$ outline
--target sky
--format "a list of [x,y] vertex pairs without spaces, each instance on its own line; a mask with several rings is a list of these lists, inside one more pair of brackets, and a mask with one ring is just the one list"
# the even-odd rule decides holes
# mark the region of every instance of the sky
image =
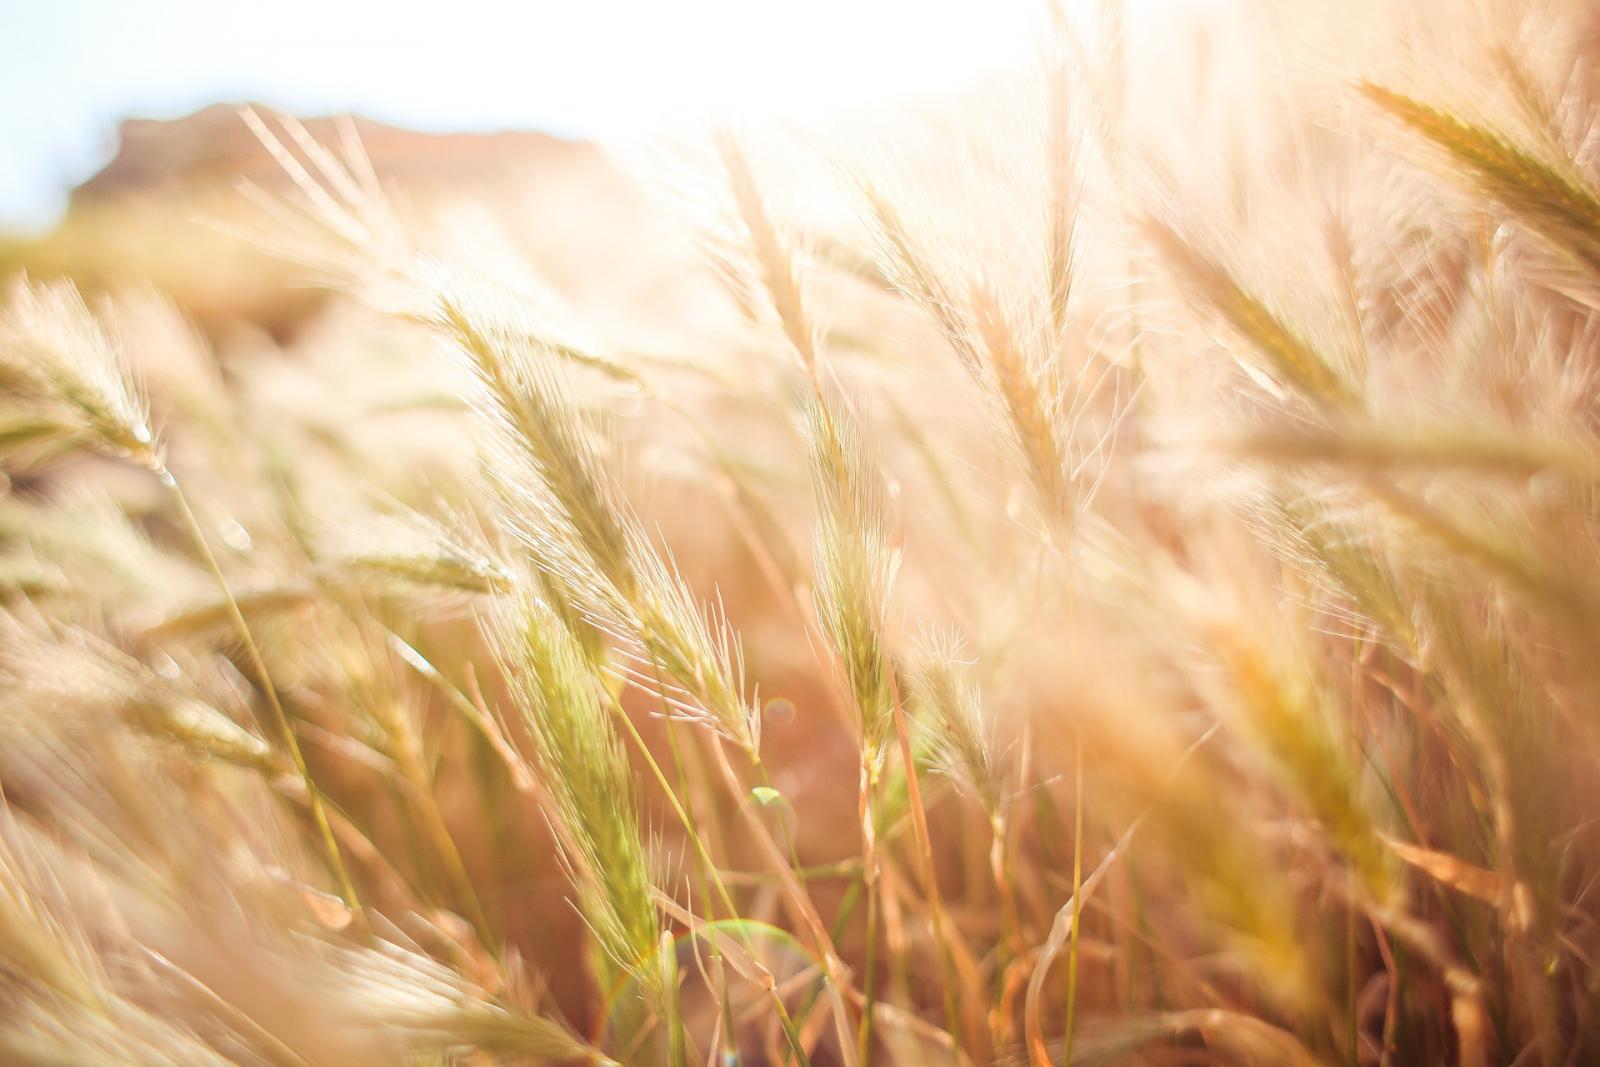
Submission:
[[259,103],[302,116],[350,111],[421,130],[539,129],[572,136],[626,138],[718,119],[815,118],[873,100],[955,87],[1029,58],[1041,4],[1034,0],[438,0],[283,0],[248,4],[219,0],[0,0],[0,228],[47,228],[65,205],[66,192],[110,159],[117,124],[124,117],[174,118],[214,102]]

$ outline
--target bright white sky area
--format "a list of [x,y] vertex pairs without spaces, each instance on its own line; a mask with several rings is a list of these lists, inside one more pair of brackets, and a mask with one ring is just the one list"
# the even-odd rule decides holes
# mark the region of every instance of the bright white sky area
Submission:
[[[48,227],[64,205],[66,192],[110,158],[117,122],[126,116],[172,118],[215,102],[258,102],[302,116],[347,111],[422,130],[541,129],[574,136],[625,137],[707,119],[812,118],[878,99],[960,86],[994,69],[1029,59],[1043,0],[350,0],[281,0],[249,4],[226,0],[0,0],[0,228]],[[1144,0],[1129,9],[1164,7],[1173,0]]]
[[948,0],[489,0],[284,0],[251,4],[197,0],[0,0],[0,224],[47,225],[64,204],[65,191],[108,159],[118,120],[128,116],[171,118],[218,101],[264,103],[302,116],[349,110],[392,123],[425,130],[535,128],[579,136],[626,136],[716,113],[731,118],[772,114],[806,116],[882,95],[949,85],[1026,54],[1034,8],[1024,0],[991,2]]

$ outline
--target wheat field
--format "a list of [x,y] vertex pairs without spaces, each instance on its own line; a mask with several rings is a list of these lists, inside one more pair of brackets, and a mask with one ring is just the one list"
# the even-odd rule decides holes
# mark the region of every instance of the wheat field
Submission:
[[[243,111],[281,179],[206,205],[206,244],[165,214],[99,216],[56,242],[7,244],[0,332],[0,1061],[9,1064],[799,1064],[1573,1065],[1600,1054],[1600,212],[1600,17],[1588,3],[1234,4],[1226,16],[1137,36],[1112,4],[1042,13],[1036,64],[963,93],[855,114],[817,129],[725,128],[611,156],[634,200],[555,229],[498,206],[414,197],[373,170],[357,136],[316,137],[289,116]],[[243,309],[271,306],[295,327],[266,329]]]

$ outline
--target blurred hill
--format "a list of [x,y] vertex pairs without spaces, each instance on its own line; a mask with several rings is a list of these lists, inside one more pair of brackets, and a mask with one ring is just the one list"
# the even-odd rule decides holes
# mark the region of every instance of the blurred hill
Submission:
[[[293,334],[327,297],[299,284],[304,269],[278,261],[239,235],[270,225],[270,216],[247,192],[250,185],[278,198],[293,194],[288,174],[241,117],[241,107],[218,104],[174,120],[130,119],[120,125],[116,152],[109,163],[72,192],[68,211],[55,230],[38,239],[0,239],[0,274],[23,270],[35,276],[69,276],[89,290],[153,285],[164,291],[209,334],[242,324],[258,327],[281,340]],[[426,216],[470,204],[502,222],[502,233],[531,261],[558,281],[568,258],[580,232],[590,243],[635,222],[642,198],[595,145],[536,132],[422,133],[358,117],[313,117],[299,120],[312,139],[338,153],[355,138],[382,185],[411,215]],[[256,108],[281,137],[285,130],[268,109]]]
[[[121,124],[114,159],[72,192],[72,208],[80,211],[130,196],[205,196],[220,187],[232,187],[242,179],[275,193],[285,191],[290,183],[282,167],[241,118],[239,107],[217,104],[175,120],[128,119]],[[591,145],[534,132],[424,134],[352,115],[346,118],[308,118],[300,122],[318,143],[335,146],[352,134],[359,140],[378,175],[417,190],[439,185],[494,184],[510,180],[530,169],[598,163],[598,151]]]

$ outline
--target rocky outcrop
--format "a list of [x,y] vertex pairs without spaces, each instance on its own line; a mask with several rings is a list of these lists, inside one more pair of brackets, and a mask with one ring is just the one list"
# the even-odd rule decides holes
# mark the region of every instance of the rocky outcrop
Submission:
[[[292,177],[242,116],[242,105],[219,104],[175,120],[129,119],[120,125],[117,152],[107,165],[73,191],[68,211],[54,231],[38,239],[0,244],[0,277],[21,269],[37,277],[68,276],[90,291],[150,284],[165,293],[210,334],[247,324],[283,340],[296,334],[327,300],[299,263],[280,259],[255,239],[276,226],[273,215],[240,190],[247,182],[273,196],[295,201]],[[430,133],[413,131],[358,117],[298,119],[306,135],[342,161],[351,147],[366,160],[408,225],[445,219],[447,230],[466,217],[489,220],[496,239],[574,299],[603,279],[611,295],[631,270],[651,285],[663,272],[639,252],[638,235],[649,223],[645,199],[597,145],[536,132]],[[270,108],[255,108],[270,130],[313,175],[316,168],[286,122]]]
[[[71,193],[74,209],[134,195],[202,194],[237,184],[242,179],[268,189],[280,189],[288,184],[287,174],[241,116],[242,106],[217,104],[175,120],[129,118],[119,126],[117,151],[110,162]],[[391,179],[409,189],[499,182],[527,173],[529,169],[598,163],[599,152],[591,145],[536,132],[465,133],[428,133],[408,130],[359,117],[322,117],[300,120],[306,132],[318,143],[337,148],[353,133],[380,178]],[[266,107],[255,110],[287,142],[282,123]]]

